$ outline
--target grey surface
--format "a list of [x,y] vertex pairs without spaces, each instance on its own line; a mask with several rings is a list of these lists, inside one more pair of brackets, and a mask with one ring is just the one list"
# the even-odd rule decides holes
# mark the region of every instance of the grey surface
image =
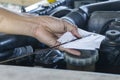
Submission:
[[41,68],[31,67],[27,68],[29,67],[22,67],[8,66],[4,66],[0,65],[0,80],[120,80],[120,76],[118,75],[106,74],[86,72],[75,71],[63,70],[56,70]]

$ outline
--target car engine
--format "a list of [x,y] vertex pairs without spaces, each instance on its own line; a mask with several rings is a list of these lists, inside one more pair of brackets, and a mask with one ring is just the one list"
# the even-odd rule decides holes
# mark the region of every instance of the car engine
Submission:
[[[89,71],[100,72],[118,74],[120,73],[120,22],[120,1],[118,0],[109,1],[105,0],[59,0],[47,6],[36,4],[33,5],[37,7],[32,8],[31,6],[26,7],[22,7],[21,13],[24,13],[39,16],[46,16],[44,15],[53,16],[59,18],[61,18],[77,26],[77,27],[87,31],[97,33],[105,36],[106,37],[102,42],[100,47],[101,48],[96,51],[89,51],[83,50],[82,52],[83,54],[80,58],[83,60],[79,61],[81,65],[77,65],[78,63],[79,62],[75,59],[79,57],[77,57],[73,55],[67,54],[58,50],[55,50],[50,48],[44,44],[39,42],[39,41],[34,38],[28,36],[16,35],[10,35],[1,33],[0,36],[0,64],[9,65],[25,66],[32,67],[38,66],[41,67],[57,69],[67,69],[78,70]],[[79,1],[79,7],[76,6],[77,4]],[[89,60],[87,60],[87,57],[89,57]]]

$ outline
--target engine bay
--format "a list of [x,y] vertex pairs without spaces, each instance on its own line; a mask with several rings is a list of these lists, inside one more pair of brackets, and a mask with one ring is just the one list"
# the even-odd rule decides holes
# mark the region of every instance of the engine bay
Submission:
[[[107,73],[119,74],[120,72],[120,44],[120,1],[118,0],[113,1],[97,0],[93,0],[89,1],[85,0],[81,1],[77,0],[59,0],[47,6],[42,5],[38,4],[34,4],[35,7],[33,9],[33,5],[26,7],[22,7],[21,13],[25,13],[38,16],[46,16],[44,15],[52,16],[63,19],[75,25],[79,28],[87,31],[92,32],[106,36],[105,37],[105,38],[102,42],[100,47],[101,48],[96,51],[88,51],[84,50],[82,51],[83,55],[84,56],[78,57],[83,59],[80,66],[74,65],[78,61],[73,59],[79,58],[73,55],[65,54],[64,52],[50,48],[44,44],[39,42],[37,39],[28,36],[16,35],[10,35],[1,33],[0,36],[0,64],[7,65],[25,66],[32,67],[38,66],[40,67],[58,69],[68,69],[86,71],[100,72]],[[79,1],[79,7],[77,7],[78,3]],[[91,59],[87,60],[87,58],[88,57]],[[69,58],[66,60],[64,59]],[[92,57],[95,56],[95,58]]]

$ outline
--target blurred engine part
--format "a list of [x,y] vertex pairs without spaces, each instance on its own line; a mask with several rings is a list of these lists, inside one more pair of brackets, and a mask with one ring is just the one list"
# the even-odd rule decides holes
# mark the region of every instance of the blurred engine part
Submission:
[[39,2],[34,4],[27,7],[26,7],[24,11],[28,12],[35,9],[39,7],[42,9],[42,6],[47,6],[51,4],[49,3],[53,3],[57,1],[55,0],[43,0],[39,1]]
[[[119,15],[120,5],[119,6],[120,2],[120,1],[116,0],[117,1],[109,1],[97,3],[81,6],[79,9],[74,10],[66,15],[67,16],[61,17],[67,21],[76,25],[80,28],[93,32],[94,32],[105,35],[106,31],[111,30],[118,30],[120,29],[119,25],[120,23],[119,19],[120,13]],[[100,62],[96,63],[100,65],[97,65],[96,71],[102,72],[119,73],[120,73],[120,72],[117,67],[113,65],[115,64],[108,65],[113,61],[113,63],[114,63],[118,66],[120,62],[118,57],[120,56],[118,55],[114,55],[116,54],[120,54],[119,49],[119,41],[120,41],[118,37],[117,41],[114,42],[114,41],[111,42],[111,39],[106,41],[106,44],[110,42],[110,44],[114,45],[113,47],[112,45],[112,50],[110,46],[104,46],[104,48],[101,47],[99,51],[100,56],[100,60],[98,60],[103,62]],[[108,50],[108,52],[106,52],[102,51],[105,50],[103,49]],[[110,60],[107,60],[103,57],[108,57],[106,58]],[[105,63],[105,67],[103,64],[101,63]],[[111,43],[116,43],[115,45]],[[111,54],[109,55],[109,50]],[[107,54],[107,56],[104,54],[105,53]],[[106,62],[103,61],[106,60]],[[102,67],[102,68],[99,67],[103,66]],[[110,68],[107,67],[110,66]],[[105,45],[104,41],[103,42]],[[115,62],[114,60],[115,57]],[[93,16],[94,14],[94,18]],[[96,21],[95,19],[96,17]],[[106,36],[108,36],[107,34]],[[96,11],[98,12],[95,12]],[[97,14],[99,15],[96,15]],[[114,35],[114,32],[113,33]],[[103,54],[105,55],[102,55]],[[112,59],[113,57],[113,60]]]
[[107,0],[73,0],[74,2],[74,7],[77,8],[80,6],[89,4],[98,2],[105,1],[109,1]]
[[[98,11],[119,11],[120,9],[120,4],[119,6],[120,2],[120,1],[116,0],[117,1],[108,1],[96,3],[85,5],[79,7],[79,9],[74,10],[65,16],[63,18],[67,20],[67,21],[72,23],[76,25],[80,28],[88,30],[86,29],[88,29],[87,26],[89,18],[93,12]],[[109,7],[110,6],[112,7]]]
[[106,33],[106,39],[102,42],[101,47],[99,51],[99,57],[100,57],[98,62],[96,66],[96,71],[101,72],[116,73],[120,73],[120,68],[119,70],[120,64],[119,56],[120,54],[119,46],[120,40],[120,21],[119,16],[120,18],[120,12],[118,11],[96,11],[98,12],[94,12],[91,17],[89,21],[88,27],[89,29],[87,30],[94,32],[105,35]]
[[95,63],[97,62],[98,58],[98,51],[96,50],[79,50],[81,54],[79,55],[81,56],[77,56],[67,53],[65,53],[65,60],[67,64],[67,68],[73,70],[87,71],[95,71]]
[[67,15],[61,18],[71,23],[76,25],[80,28],[85,29],[86,21],[88,16],[86,15],[87,14],[82,11],[82,10],[76,9],[78,10],[75,10],[67,14]]
[[[11,62],[12,63],[7,63],[10,64],[14,65],[27,66],[33,66],[34,60],[34,55],[30,55],[32,56],[29,56],[19,59],[16,60]],[[33,52],[33,48],[30,46],[26,46],[24,47],[16,48],[13,50],[13,54],[10,58],[10,59],[13,58],[25,55],[26,54],[34,53]]]
[[11,50],[7,52],[3,52],[3,54],[6,53],[5,56],[3,55],[0,56],[0,64],[14,65],[25,66],[40,66],[50,68],[54,68],[65,69],[66,67],[66,63],[64,61],[64,57],[63,53],[58,50],[53,49],[49,48],[34,51],[32,47],[33,46],[27,46],[23,47],[16,48],[13,50]]
[[101,45],[100,51],[98,52],[100,52],[99,56],[100,54],[99,58],[100,57],[98,62],[97,65],[97,70],[100,71],[105,72],[116,73],[120,73],[120,68],[119,70],[120,64],[120,48],[119,50],[120,44],[120,31],[116,30],[108,30],[106,33],[106,37],[103,41]]
[[40,43],[37,39],[31,37],[18,35],[10,35],[2,34],[4,35],[0,35],[0,52],[8,51],[9,50],[20,47],[29,45],[33,46],[34,49],[38,48],[42,48],[43,47],[44,49],[44,44]]
[[[97,0],[90,0],[92,1],[88,0],[81,0],[83,1],[75,0],[57,0],[57,1],[51,4],[47,5],[46,6],[43,2],[43,4],[40,2],[37,3],[33,5],[29,6],[25,8],[22,8],[22,12],[25,12],[33,14],[42,15],[48,15],[56,10],[60,10],[55,8],[58,8],[59,6],[63,6],[68,8],[71,9],[75,8],[75,5],[80,5],[78,6],[82,5],[80,4],[83,3],[81,4],[85,3],[89,4],[94,2],[98,2],[100,0],[95,1]],[[74,3],[76,2],[78,3],[76,4]],[[79,3],[77,2],[81,2],[81,3]]]
[[50,10],[50,15],[55,17],[60,18],[66,15],[72,11],[73,10],[65,6],[60,6],[56,8],[51,11]]
[[110,28],[110,26],[109,26],[112,22],[116,22],[120,16],[120,11],[97,11],[92,13],[88,23],[88,31],[89,31],[101,34],[105,34],[107,30],[111,29]]
[[118,18],[115,19],[115,20],[111,22],[112,23],[107,26],[109,26],[109,30],[116,30],[120,31],[120,17]]
[[44,15],[49,15],[51,13],[48,13],[57,7],[65,4],[66,1],[64,0],[60,0],[62,1],[57,1],[54,3],[50,5],[46,6],[40,4],[40,3],[33,5],[32,6],[32,10],[30,5],[30,10],[29,7],[26,7],[25,10],[22,11],[33,14]]
[[[81,6],[77,9],[71,9],[69,5],[73,5],[71,4],[66,4],[67,1],[70,2],[73,0],[60,0],[48,6],[42,6],[38,4],[37,7],[33,8],[30,10],[25,10],[28,8],[25,8],[24,12],[31,14],[35,14],[38,16],[47,15],[56,17],[61,18],[69,22],[74,24],[80,28],[93,32],[94,32],[105,35],[104,34],[109,30],[119,30],[120,28],[119,29],[120,24],[119,17],[120,16],[118,11],[120,11],[120,1],[118,0],[114,1],[110,1],[102,2],[91,4]],[[36,50],[40,50],[41,48],[45,49],[48,47],[46,46],[35,39],[27,36],[13,35],[0,35],[0,56],[1,60],[6,59],[10,59],[14,57],[20,57],[21,55],[25,55],[29,53],[35,53]],[[25,63],[29,63],[27,65],[34,66],[40,66],[54,68],[66,68],[66,62],[64,62],[63,57],[64,59],[63,53],[55,50],[49,51],[47,51],[43,52],[17,60],[8,63],[6,64],[21,65],[26,65]],[[107,32],[106,38],[103,42],[99,51],[100,56],[99,54],[100,59],[99,59],[97,64],[101,66],[102,66],[102,62],[103,64],[105,59],[107,64],[103,67],[110,65],[110,66],[114,64],[115,65],[119,65],[119,56],[119,41],[120,41],[118,37],[113,39],[113,36],[111,39],[110,35],[114,36],[113,34],[117,33],[115,32],[117,31],[113,32],[112,32],[109,36]],[[101,71],[97,65],[97,69],[96,70],[100,72],[108,72],[102,69]],[[25,47],[29,45],[30,45],[29,49],[28,49]],[[105,53],[110,53],[110,55],[109,55]],[[86,51],[82,53],[87,53]],[[111,45],[106,45],[106,44],[110,44]],[[113,60],[110,59],[113,58]],[[111,70],[108,71],[111,72]],[[97,57],[96,60],[97,62]],[[75,62],[77,65],[76,61]]]
[[64,54],[59,51],[60,50],[48,49],[49,50],[45,50],[41,52],[38,52],[40,53],[35,55],[35,59],[34,62],[35,60],[35,65],[37,65],[49,68],[51,67],[52,68],[58,68],[62,69],[66,68],[66,66],[64,60]]
[[[31,46],[19,47],[19,48],[15,48],[16,49],[10,50],[10,51],[7,51],[9,54],[8,54],[7,57],[3,58],[3,56],[1,57],[0,63],[1,61],[4,61],[2,62],[3,64],[7,64],[7,65],[19,65],[19,66],[33,66],[33,63],[35,63],[33,62],[34,61],[34,55],[28,56],[20,59],[16,59],[16,60],[10,60],[14,58],[20,57],[19,56],[23,56],[23,55],[29,54],[33,52],[33,48]],[[6,52],[3,52],[3,53],[6,53]],[[10,55],[9,55],[10,54]]]

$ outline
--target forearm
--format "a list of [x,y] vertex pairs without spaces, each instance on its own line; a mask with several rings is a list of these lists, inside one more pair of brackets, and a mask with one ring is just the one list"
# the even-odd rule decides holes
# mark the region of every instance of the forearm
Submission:
[[18,14],[5,10],[1,8],[0,9],[0,32],[11,34],[18,34],[23,35],[34,36],[34,32],[35,28],[39,25],[39,23],[35,21],[36,17],[24,16]]

